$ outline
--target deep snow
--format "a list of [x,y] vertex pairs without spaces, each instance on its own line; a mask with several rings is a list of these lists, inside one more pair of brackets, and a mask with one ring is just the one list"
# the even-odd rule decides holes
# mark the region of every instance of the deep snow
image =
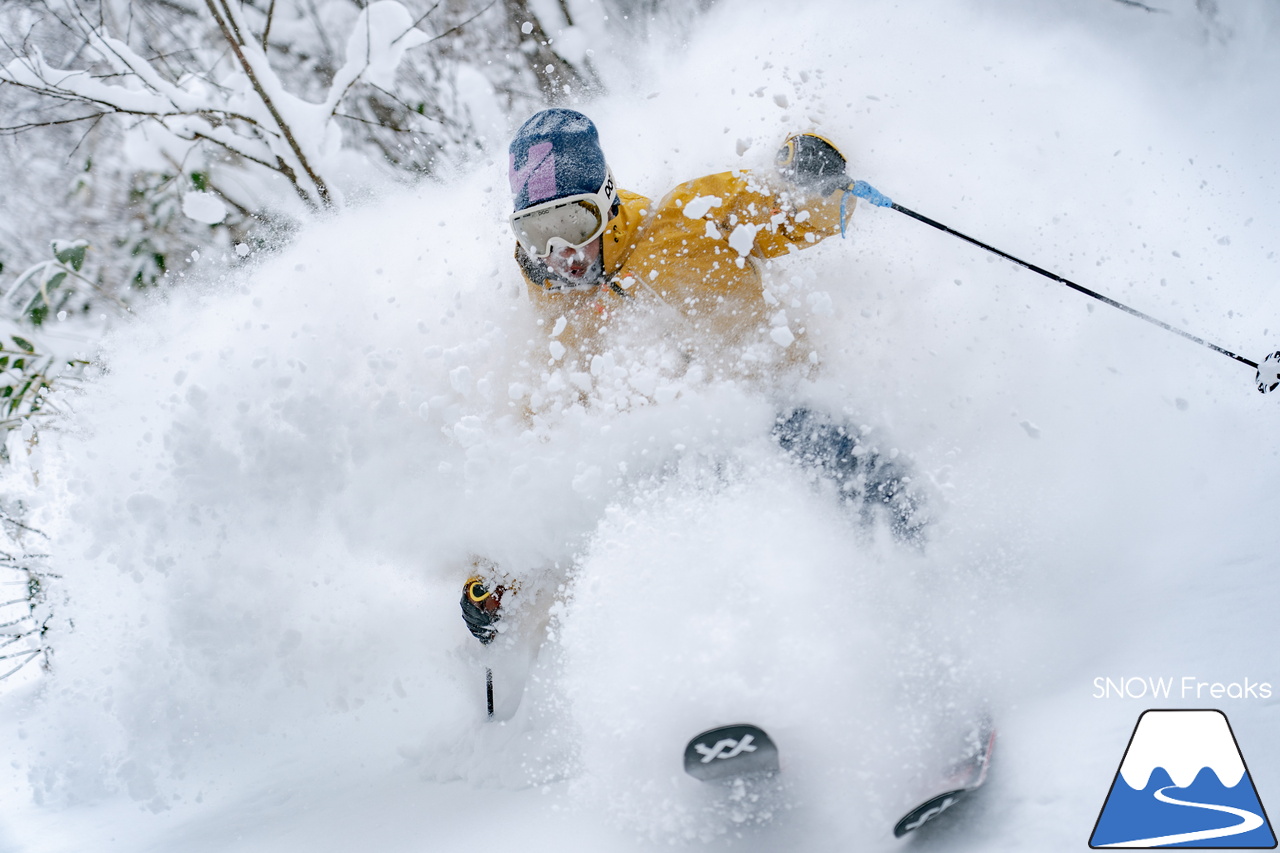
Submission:
[[[9,484],[27,490],[62,582],[53,671],[3,694],[7,755],[0,848],[28,851],[581,850],[650,850],[684,844],[749,850],[890,849],[900,787],[924,768],[933,725],[986,701],[1001,725],[994,772],[980,798],[917,834],[921,850],[1083,850],[1137,715],[1147,707],[1220,707],[1230,716],[1264,805],[1280,796],[1276,699],[1093,699],[1095,677],[1157,676],[1280,683],[1275,665],[1277,400],[1255,393],[1250,370],[891,213],[860,206],[853,232],[771,269],[773,292],[821,355],[822,380],[766,390],[690,374],[639,333],[594,370],[555,373],[510,259],[502,139],[491,157],[447,187],[425,187],[310,227],[285,254],[232,277],[218,257],[196,263],[208,286],[175,296],[109,341],[106,374],[72,402],[76,416],[42,444]],[[1275,13],[1264,2],[1225,5],[1210,28],[1187,2],[1165,16],[1114,3],[889,2],[773,4],[726,2],[687,36],[632,50],[610,96],[588,105],[621,185],[657,196],[684,177],[764,162],[789,129],[817,127],[847,150],[856,172],[899,202],[1256,359],[1275,347],[1277,204]],[[929,475],[941,514],[923,554],[856,527],[767,438],[775,407],[799,400],[847,415]],[[566,590],[519,712],[505,724],[484,722],[481,659],[458,617],[457,596],[472,551]],[[734,801],[684,776],[678,763],[685,739],[706,727],[746,719],[767,728],[783,750],[783,777]],[[596,404],[570,405],[587,385]]]

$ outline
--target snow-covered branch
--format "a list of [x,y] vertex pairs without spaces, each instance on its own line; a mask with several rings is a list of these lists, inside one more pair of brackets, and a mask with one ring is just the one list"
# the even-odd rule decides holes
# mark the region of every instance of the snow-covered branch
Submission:
[[[376,0],[361,11],[347,41],[345,60],[318,104],[289,92],[263,47],[264,39],[254,37],[241,0],[205,0],[205,11],[221,41],[203,69],[187,68],[172,80],[157,65],[73,7],[69,22],[80,28],[87,50],[111,71],[107,74],[56,67],[47,61],[38,46],[32,45],[0,70],[0,81],[46,97],[93,107],[94,115],[115,114],[149,120],[161,126],[173,139],[194,144],[208,142],[284,176],[310,208],[326,208],[338,203],[331,179],[341,147],[341,131],[332,123],[344,99],[361,78],[382,88],[392,88],[394,75],[407,51],[431,40],[398,0]],[[38,121],[5,128],[11,131],[42,125]],[[87,115],[56,121],[82,121]],[[229,51],[232,63],[221,59]]]

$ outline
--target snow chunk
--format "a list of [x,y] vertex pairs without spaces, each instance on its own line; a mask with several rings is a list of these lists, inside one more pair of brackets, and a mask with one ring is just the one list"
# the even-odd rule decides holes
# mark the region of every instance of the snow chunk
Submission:
[[692,219],[699,219],[708,213],[711,209],[719,206],[723,201],[720,197],[712,196],[698,196],[688,202],[685,206],[683,211],[685,216]]
[[761,227],[744,222],[736,226],[729,238],[729,245],[742,257],[748,255],[753,248],[756,235]]
[[483,419],[473,415],[469,415],[461,418],[458,423],[453,426],[452,431],[453,438],[462,448],[470,448],[480,444],[487,438]]
[[468,366],[462,365],[449,372],[449,381],[451,386],[455,392],[464,397],[470,394],[473,386],[472,379],[472,372]]
[[589,466],[581,466],[572,480],[572,489],[579,494],[592,494],[601,486],[604,480],[602,469],[594,464]]
[[184,194],[182,201],[182,210],[185,216],[195,221],[210,225],[215,225],[220,223],[227,217],[228,210],[225,204],[213,193],[192,191]]
[[1019,424],[1027,433],[1032,438],[1039,438],[1041,434],[1040,428],[1028,420],[1023,420]]
[[785,310],[781,310],[770,316],[770,324],[773,327],[770,332],[770,338],[780,347],[785,348],[795,341],[795,336],[789,328],[787,316]]
[[815,291],[807,294],[806,301],[810,311],[816,315],[823,316],[834,316],[835,312],[833,302],[830,294],[824,291]]
[[769,332],[769,338],[784,350],[795,342],[796,337],[787,323],[787,311],[779,311],[768,319],[773,328]]

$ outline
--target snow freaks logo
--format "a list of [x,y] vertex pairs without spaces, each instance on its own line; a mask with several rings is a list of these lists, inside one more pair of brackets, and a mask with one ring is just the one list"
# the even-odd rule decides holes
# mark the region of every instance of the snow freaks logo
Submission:
[[1173,846],[1195,848],[1276,848],[1277,842],[1225,714],[1217,710],[1149,710],[1141,714],[1088,843],[1091,848],[1153,848]]

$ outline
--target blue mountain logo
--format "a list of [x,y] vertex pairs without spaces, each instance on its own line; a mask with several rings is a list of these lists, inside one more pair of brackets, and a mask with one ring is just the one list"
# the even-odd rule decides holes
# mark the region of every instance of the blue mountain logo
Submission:
[[1225,714],[1217,710],[1147,710],[1140,716],[1090,839],[1090,848],[1201,848],[1272,849],[1278,844]]

